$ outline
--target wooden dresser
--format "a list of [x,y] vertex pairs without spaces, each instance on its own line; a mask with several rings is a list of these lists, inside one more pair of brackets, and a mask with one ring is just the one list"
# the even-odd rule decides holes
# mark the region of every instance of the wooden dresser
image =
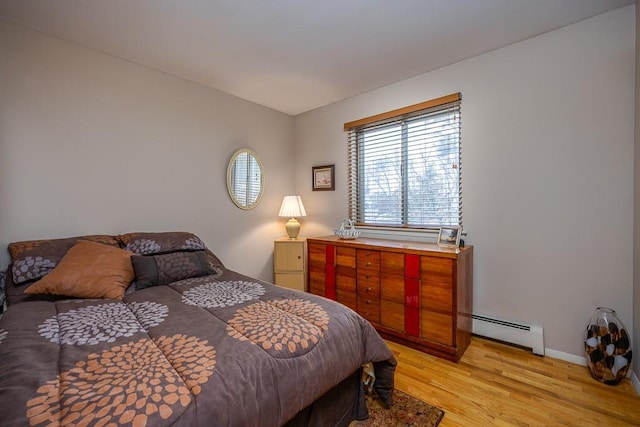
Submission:
[[335,300],[351,308],[370,321],[380,334],[385,338],[455,362],[459,360],[470,343],[472,327],[473,247],[442,248],[434,244],[404,241],[364,238],[353,240],[342,240],[334,236],[307,238],[309,287],[309,292]]

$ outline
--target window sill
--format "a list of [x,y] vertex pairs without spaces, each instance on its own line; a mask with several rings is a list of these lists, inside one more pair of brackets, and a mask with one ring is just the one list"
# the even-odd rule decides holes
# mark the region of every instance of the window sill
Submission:
[[418,229],[396,228],[384,228],[378,227],[358,226],[357,229],[361,231],[361,237],[380,238],[394,240],[405,240],[430,243],[436,243],[438,238],[439,230],[437,229]]

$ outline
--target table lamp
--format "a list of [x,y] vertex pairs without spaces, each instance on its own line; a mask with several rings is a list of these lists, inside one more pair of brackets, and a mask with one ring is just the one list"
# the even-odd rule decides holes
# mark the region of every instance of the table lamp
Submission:
[[295,240],[299,234],[300,228],[300,224],[296,218],[306,216],[306,212],[300,196],[298,195],[285,195],[278,216],[283,217],[290,218],[286,224],[286,228],[287,234],[291,240]]

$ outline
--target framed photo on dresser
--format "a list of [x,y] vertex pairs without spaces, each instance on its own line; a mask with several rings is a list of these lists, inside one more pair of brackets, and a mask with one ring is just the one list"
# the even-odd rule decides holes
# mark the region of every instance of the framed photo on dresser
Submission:
[[437,242],[438,246],[445,247],[450,247],[455,248],[459,247],[460,243],[461,229],[458,227],[450,226],[452,227],[441,227],[439,233]]

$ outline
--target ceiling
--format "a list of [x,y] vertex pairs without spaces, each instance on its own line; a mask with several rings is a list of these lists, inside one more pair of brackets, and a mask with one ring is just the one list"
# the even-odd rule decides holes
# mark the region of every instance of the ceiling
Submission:
[[633,4],[632,0],[299,0],[0,0],[0,18],[131,61],[293,115],[378,88],[626,5]]

